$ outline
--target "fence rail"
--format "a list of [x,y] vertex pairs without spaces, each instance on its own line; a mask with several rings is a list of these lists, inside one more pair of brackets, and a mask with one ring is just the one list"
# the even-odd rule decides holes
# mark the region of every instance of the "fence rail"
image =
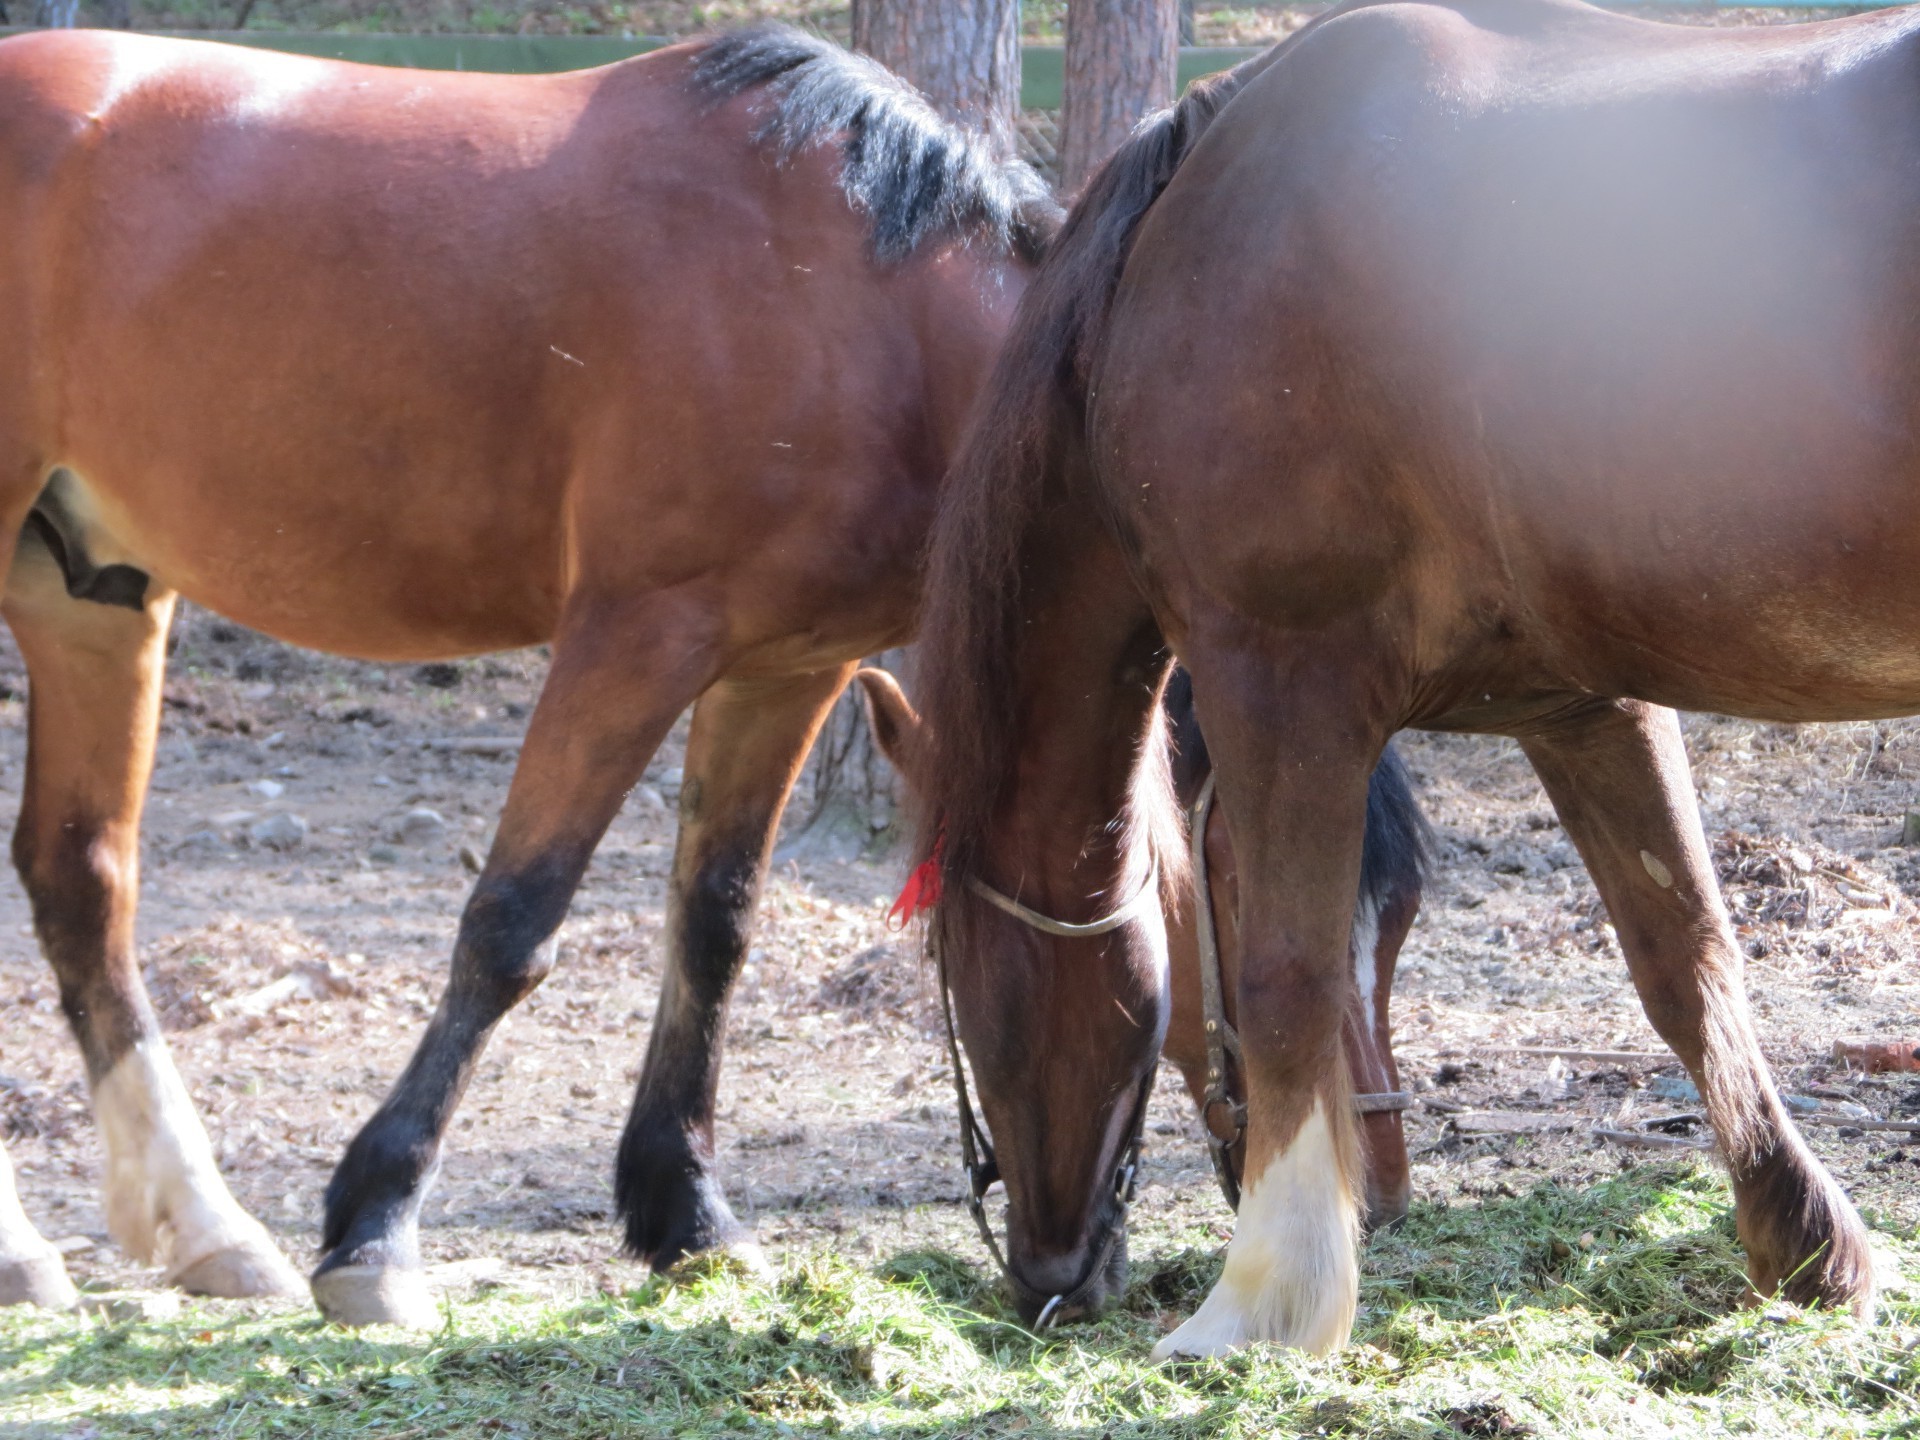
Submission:
[[[409,68],[514,73],[544,73],[601,66],[672,43],[657,37],[448,34],[371,34],[365,33],[207,30],[171,32],[148,31],[359,62]],[[1030,111],[1053,111],[1060,108],[1065,56],[1061,46],[1029,45],[1023,47],[1021,108]],[[1258,47],[1188,47],[1179,54],[1179,82],[1182,87],[1202,75],[1225,69],[1260,52]],[[1880,8],[1854,0],[1745,0],[1754,8],[1854,10]],[[1689,8],[1716,9],[1714,4],[1679,2]],[[0,35],[18,32],[0,26]]]

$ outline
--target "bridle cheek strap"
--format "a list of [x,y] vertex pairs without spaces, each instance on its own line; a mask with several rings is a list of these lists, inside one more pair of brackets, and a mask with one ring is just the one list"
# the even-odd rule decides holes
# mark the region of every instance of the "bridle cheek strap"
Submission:
[[[1026,1288],[1014,1273],[993,1231],[984,1203],[988,1189],[1002,1177],[991,1141],[972,1104],[953,1012],[944,953],[930,933],[929,944],[935,963],[959,1119],[961,1151],[968,1185],[967,1207],[1000,1273],[1016,1291]],[[1119,1211],[1081,1281],[1069,1291],[1051,1296],[1034,1322],[1036,1330],[1048,1328],[1063,1313],[1081,1302],[1100,1282],[1126,1232],[1128,1212],[1136,1194],[1148,1101],[1156,1073],[1150,1067],[1136,1096],[1122,1158],[1114,1176],[1114,1196]],[[973,893],[1036,930],[1065,938],[1084,938],[1109,934],[1133,918],[1144,900],[1157,899],[1158,875],[1157,869],[1127,903],[1102,919],[1082,924],[1058,921],[1030,909],[972,876],[967,883]]]

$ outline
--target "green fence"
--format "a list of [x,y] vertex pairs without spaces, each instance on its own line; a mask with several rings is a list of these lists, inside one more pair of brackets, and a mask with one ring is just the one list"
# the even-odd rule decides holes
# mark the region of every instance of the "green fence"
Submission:
[[[599,66],[655,49],[669,42],[653,37],[315,33],[251,30],[180,32],[186,36],[359,62],[411,68],[516,73],[543,73]],[[1060,107],[1064,66],[1063,50],[1060,46],[1030,45],[1023,47],[1021,106],[1030,110],[1051,110]],[[1182,87],[1200,76],[1230,67],[1259,52],[1257,48],[1199,47],[1181,50],[1178,77]],[[1856,0],[1757,0],[1758,4],[1777,8],[1848,9],[1877,8]]]
[[[359,62],[409,68],[517,73],[541,73],[585,68],[611,63],[670,43],[654,37],[316,33],[251,31],[180,32],[186,36]],[[1022,106],[1027,109],[1056,109],[1061,103],[1063,52],[1059,46],[1028,46],[1023,49]],[[1231,66],[1258,51],[1250,48],[1196,48],[1181,51],[1179,83]]]

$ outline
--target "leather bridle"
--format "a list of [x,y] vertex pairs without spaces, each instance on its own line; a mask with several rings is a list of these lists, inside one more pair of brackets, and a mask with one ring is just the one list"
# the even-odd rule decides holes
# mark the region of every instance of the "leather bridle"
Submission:
[[[993,1231],[985,1206],[985,1194],[1002,1177],[992,1144],[972,1104],[954,1018],[944,954],[937,942],[937,925],[929,928],[929,944],[935,962],[959,1117],[961,1153],[968,1184],[968,1208],[997,1267],[1015,1291],[1033,1292],[1013,1271]],[[1136,1194],[1146,1112],[1156,1067],[1149,1067],[1136,1095],[1126,1143],[1113,1178],[1113,1198],[1119,1210],[1079,1284],[1048,1299],[1036,1319],[1034,1329],[1045,1329],[1087,1297],[1100,1283],[1126,1231],[1128,1212]],[[1092,922],[1074,923],[1055,920],[1026,906],[974,877],[967,878],[968,889],[990,904],[1040,932],[1066,938],[1098,937],[1128,923],[1144,902],[1158,903],[1158,875],[1156,870],[1134,896],[1116,910]]]
[[[1214,775],[1209,772],[1190,814],[1190,838],[1207,1071],[1202,1107],[1202,1121],[1218,1183],[1229,1206],[1237,1211],[1241,1188],[1233,1172],[1228,1152],[1243,1140],[1247,1123],[1247,1105],[1233,1099],[1229,1083],[1228,1059],[1245,1071],[1240,1037],[1226,1016],[1221,965],[1208,874],[1205,838],[1215,792]],[[1416,1098],[1407,1091],[1355,1093],[1352,1106],[1360,1115],[1413,1108]],[[1225,1106],[1232,1137],[1222,1139],[1210,1123],[1215,1107]]]

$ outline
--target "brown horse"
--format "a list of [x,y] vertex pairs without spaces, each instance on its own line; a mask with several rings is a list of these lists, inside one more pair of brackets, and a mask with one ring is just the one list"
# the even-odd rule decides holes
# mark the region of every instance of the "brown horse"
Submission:
[[[968,878],[1023,890],[1072,919],[1086,895],[1125,894],[1179,864],[1155,704],[1170,648],[1189,666],[1240,871],[1240,1022],[1249,1083],[1248,1187],[1220,1283],[1158,1353],[1216,1352],[1259,1338],[1325,1351],[1347,1335],[1355,1305],[1356,1149],[1338,1055],[1368,774],[1391,733],[1407,725],[1517,736],[1602,892],[1649,1017],[1698,1082],[1728,1166],[1754,1291],[1865,1310],[1873,1287],[1863,1225],[1794,1129],[1774,1090],[1746,1005],[1740,953],[1714,882],[1672,705],[1790,721],[1877,717],[1920,710],[1920,362],[1919,11],[1739,32],[1666,27],[1553,0],[1343,6],[1140,130],[1089,187],[1028,292],[941,507],[923,632],[930,739],[925,846],[944,836],[945,897],[935,918],[969,1039],[984,1087],[1015,1068],[1057,968],[1084,965],[1107,986],[1081,1060],[1106,1095],[1126,1096],[1152,1061],[1160,929],[1144,911],[1097,945],[1040,939],[979,902]],[[1061,1120],[1030,1104],[1013,1121],[1038,1132]]]
[[[911,631],[936,488],[1055,210],[1031,173],[982,152],[882,69],[794,31],[760,30],[589,72],[539,77],[416,73],[96,32],[40,34],[0,42],[0,518],[6,613],[31,672],[29,773],[14,852],[94,1087],[113,1235],[187,1288],[231,1295],[286,1289],[298,1278],[225,1188],[144,995],[133,954],[138,824],[157,722],[165,634],[175,593],[291,642],[372,658],[444,657],[550,640],[553,659],[490,854],[463,915],[447,990],[408,1071],[348,1151],[330,1187],[316,1297],[329,1316],[354,1321],[427,1317],[416,1221],[452,1113],[492,1027],[550,971],[554,935],[593,848],[670,724],[693,705],[660,1010],[617,1162],[616,1191],[630,1247],[656,1264],[744,1238],[712,1175],[712,1119],[724,1014],[782,804],[817,726],[857,659]],[[0,1298],[58,1302],[72,1295],[57,1255],[30,1229],[8,1182],[0,1196]]]
[[[1114,1110],[1109,1076],[1087,1065],[1082,1037],[1100,971],[1063,966],[1048,979],[1048,1014],[1025,1031],[1030,1058],[1014,1071],[976,1064],[988,1132],[1002,1135],[990,1173],[1005,1184],[1009,1201],[1005,1272],[1016,1303],[1028,1319],[1070,1320],[1094,1310],[1125,1283],[1124,1212],[1108,1127],[1127,1118]],[[1410,1199],[1410,1178],[1389,1016],[1395,961],[1419,909],[1430,837],[1399,755],[1389,746],[1370,781],[1360,889],[1349,946],[1355,984],[1344,1019],[1346,1060],[1366,1132],[1367,1223],[1388,1226],[1406,1215]],[[1217,918],[1222,1013],[1209,1017],[1204,996],[1200,914],[1195,893],[1179,885],[1163,908],[1167,948],[1165,1057],[1176,1065],[1211,1135],[1222,1185],[1235,1204],[1244,1161],[1244,1082],[1241,1066],[1230,1054],[1210,1054],[1208,1021],[1233,1034],[1240,947],[1233,921],[1236,876],[1230,840],[1216,810],[1205,823],[1211,914]],[[882,670],[857,671],[875,740],[917,794],[929,752],[925,725],[893,677]],[[1175,671],[1164,700],[1173,787],[1190,816],[1212,770],[1184,671]],[[1021,1123],[1036,1106],[1049,1118],[1045,1128]],[[992,1042],[975,1031],[969,1047]]]

